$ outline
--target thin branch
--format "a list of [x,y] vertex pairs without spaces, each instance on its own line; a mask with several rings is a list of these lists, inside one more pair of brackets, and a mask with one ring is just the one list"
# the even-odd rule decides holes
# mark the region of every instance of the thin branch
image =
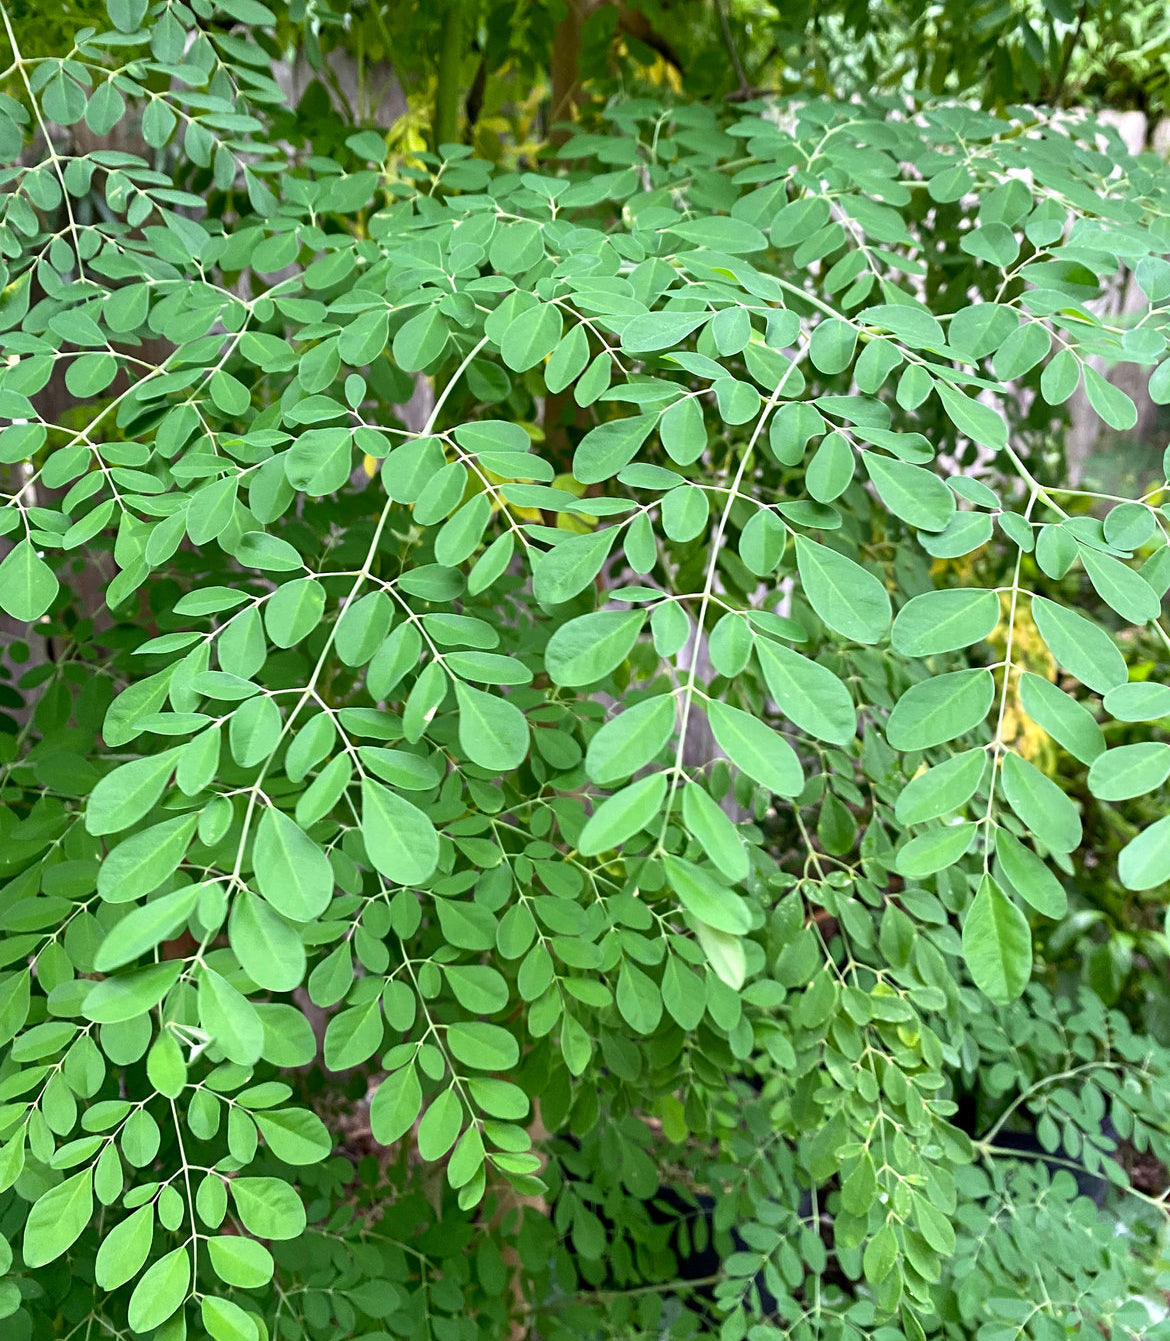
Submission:
[[750,86],[731,28],[723,0],[714,0],[714,5],[719,21],[723,41],[730,57],[737,82],[737,87],[734,91],[735,95],[742,96],[750,91]]
[[1082,0],[1082,4],[1080,9],[1075,27],[1065,48],[1061,65],[1054,88],[1052,98],[1052,106],[1060,107],[1070,69],[1072,56],[1080,38],[1087,15],[1088,9],[1088,0]]

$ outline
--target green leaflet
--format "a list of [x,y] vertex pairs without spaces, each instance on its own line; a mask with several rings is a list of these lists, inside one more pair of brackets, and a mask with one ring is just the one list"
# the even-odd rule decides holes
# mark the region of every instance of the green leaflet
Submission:
[[205,1029],[229,1060],[245,1067],[254,1065],[260,1058],[263,1046],[263,1030],[261,1022],[250,1001],[220,974],[205,967],[199,978],[198,999],[200,1018]]
[[431,821],[418,807],[370,778],[362,782],[362,834],[368,855],[375,869],[388,880],[403,885],[419,884],[427,880],[436,868],[439,856],[439,837]]
[[718,312],[711,322],[711,333],[720,355],[728,356],[740,353],[750,342],[752,334],[752,322],[749,314],[745,309],[738,307],[727,307]]
[[814,610],[827,626],[845,637],[861,643],[875,643],[883,637],[890,624],[891,610],[888,594],[877,578],[850,559],[823,545],[815,544],[798,535],[796,539],[797,563],[805,594]]
[[324,1049],[325,1066],[334,1071],[345,1070],[362,1063],[375,1053],[382,1044],[384,1033],[384,1023],[380,999],[375,996],[367,1003],[341,1012],[330,1020],[326,1030]]
[[673,602],[660,601],[651,611],[649,618],[649,630],[655,651],[663,658],[676,657],[683,649],[691,632],[691,622],[681,608]]
[[257,1238],[273,1240],[286,1240],[298,1237],[304,1230],[306,1223],[304,1207],[296,1193],[288,1184],[276,1177],[236,1177],[228,1184],[241,1221],[246,1229]]
[[823,320],[814,328],[809,347],[809,356],[814,366],[819,372],[829,375],[841,372],[852,362],[857,340],[857,328],[850,322],[839,318],[831,317]]
[[805,484],[810,496],[818,502],[828,503],[839,497],[852,482],[854,475],[854,458],[852,450],[843,435],[839,433],[827,434],[812,456],[806,471]]
[[939,381],[935,388],[948,416],[959,432],[977,443],[998,450],[1005,446],[1007,437],[1005,421],[999,413],[978,401]]
[[1108,381],[1089,363],[1082,368],[1086,395],[1091,406],[1108,427],[1119,432],[1127,432],[1136,425],[1138,417],[1136,406],[1124,390]]
[[629,785],[607,798],[599,805],[586,823],[578,840],[578,849],[584,856],[593,856],[611,848],[618,848],[640,831],[651,826],[657,818],[666,795],[668,781],[665,773],[656,773]]
[[257,885],[261,894],[278,912],[295,921],[307,922],[319,916],[329,904],[333,890],[333,876],[327,857],[295,821],[271,806],[264,811],[258,824],[253,852],[253,863]]
[[1032,615],[1043,639],[1059,664],[1089,688],[1103,694],[1126,681],[1128,673],[1123,656],[1107,633],[1085,617],[1037,595],[1031,602]]
[[970,749],[927,769],[910,780],[898,796],[894,813],[900,823],[911,825],[942,817],[961,809],[974,796],[986,771],[987,757],[983,749]]
[[147,1076],[156,1091],[169,1099],[179,1098],[188,1081],[188,1070],[181,1047],[172,1031],[164,1029],[153,1043],[147,1056]]
[[283,725],[279,709],[274,700],[265,694],[244,701],[232,714],[229,727],[229,743],[233,759],[242,767],[251,768],[262,762],[272,754],[280,741]]
[[1154,720],[1170,715],[1170,686],[1148,682],[1133,682],[1116,686],[1105,694],[1103,705],[1109,714],[1119,720],[1129,722]]
[[478,1069],[490,1071],[507,1071],[515,1066],[519,1058],[519,1047],[513,1035],[501,1026],[479,1021],[453,1023],[447,1030],[447,1042],[455,1056],[464,1063]]
[[1101,599],[1128,622],[1140,625],[1157,618],[1160,612],[1160,602],[1157,595],[1139,573],[1113,557],[1099,553],[1086,547],[1080,547],[1080,558],[1092,584]]
[[491,500],[485,492],[475,495],[452,515],[444,524],[435,539],[435,560],[446,567],[455,567],[467,560],[479,545],[491,516]]
[[582,484],[594,484],[610,479],[631,462],[657,423],[657,414],[644,414],[608,421],[590,430],[577,446],[573,459],[573,477]]
[[1057,878],[1043,861],[1003,828],[996,833],[995,854],[1003,875],[1012,889],[1039,913],[1049,918],[1060,919],[1066,914],[1068,901],[1066,891]]
[[338,341],[338,352],[340,359],[354,367],[361,367],[371,362],[385,347],[388,336],[388,317],[385,311],[375,309],[360,314],[355,320],[343,329]]
[[749,859],[742,837],[726,813],[703,787],[692,781],[684,785],[682,796],[682,811],[684,824],[706,854],[727,880],[735,882],[747,879],[750,867]]
[[90,794],[85,821],[88,832],[97,835],[115,833],[139,820],[150,811],[160,798],[175,766],[179,750],[173,748],[163,752],[123,764],[101,779]]
[[455,681],[455,690],[459,716],[459,737],[461,746],[468,758],[482,767],[502,772],[517,768],[527,755],[529,744],[529,730],[523,714],[509,699],[467,685],[461,681]]
[[[959,309],[952,317],[947,332],[947,342],[951,348],[961,350],[973,362],[997,351],[1021,329],[1019,314],[1015,308],[998,303],[984,302]],[[1018,248],[1013,241],[1010,245],[1013,260]]]
[[706,492],[694,486],[684,485],[670,490],[662,500],[660,513],[663,530],[669,539],[682,543],[693,540],[704,532],[708,526],[710,508]]
[[399,367],[405,372],[412,373],[420,371],[432,364],[442,355],[449,337],[445,322],[437,307],[431,307],[410,318],[398,331],[394,337],[392,346],[393,356]]
[[551,393],[558,394],[574,382],[584,370],[589,358],[588,338],[583,325],[574,325],[557,345],[545,368],[545,384]]
[[288,1164],[303,1165],[318,1163],[329,1155],[333,1147],[333,1141],[320,1117],[306,1109],[290,1108],[255,1114],[255,1121],[262,1137],[277,1158]]
[[300,797],[296,806],[295,818],[298,825],[307,829],[329,813],[346,791],[352,779],[353,767],[348,755],[342,754],[329,761],[321,770]]
[[181,862],[196,828],[197,816],[189,815],[161,822],[123,841],[106,857],[98,871],[97,889],[104,902],[121,903],[150,893],[172,874]]
[[696,937],[718,979],[733,991],[740,991],[746,979],[746,957],[741,937],[715,929],[697,918],[694,925]]
[[200,1301],[200,1318],[209,1335],[219,1341],[259,1341],[259,1328],[254,1316],[232,1300],[206,1294]]
[[447,1167],[447,1181],[453,1189],[464,1189],[471,1185],[471,1191],[478,1195],[478,1186],[483,1177],[483,1167],[486,1155],[482,1136],[477,1128],[473,1126],[463,1132],[453,1151]]
[[402,504],[416,504],[428,484],[445,468],[446,459],[442,445],[434,436],[425,436],[405,442],[388,453],[382,465],[381,477],[388,496]]
[[444,1157],[455,1143],[462,1129],[463,1107],[454,1088],[448,1088],[441,1091],[426,1109],[418,1128],[417,1139],[419,1153],[424,1160],[436,1161]]
[[948,742],[973,730],[985,719],[993,701],[995,688],[992,672],[981,667],[943,674],[909,687],[894,706],[886,725],[886,736],[891,746],[900,751],[921,750]]
[[534,562],[533,581],[534,594],[540,603],[547,606],[563,603],[579,593],[593,581],[601,570],[613,546],[617,534],[615,529],[607,528],[585,535],[575,535],[561,541],[550,551]]
[[1010,807],[1025,826],[1047,847],[1057,852],[1071,852],[1081,841],[1081,823],[1075,805],[1055,783],[1032,764],[1015,753],[1009,752],[1003,756],[1001,778],[1004,795]]
[[847,688],[825,667],[782,645],[761,637],[756,641],[755,650],[770,693],[786,716],[798,727],[814,737],[835,744],[843,744],[854,736],[857,726],[856,711]]
[[87,994],[82,1005],[83,1014],[93,1022],[101,1024],[120,1023],[142,1015],[160,1002],[179,977],[183,966],[180,961],[171,961],[105,979],[95,984]]
[[955,498],[944,482],[930,470],[867,450],[862,458],[869,477],[882,501],[892,513],[910,525],[929,531],[938,532],[944,529],[955,512]]
[[554,632],[545,651],[545,666],[554,683],[567,687],[581,687],[603,679],[625,660],[638,638],[644,622],[644,613],[640,610],[603,611],[578,617],[559,626]]
[[1030,717],[1082,763],[1091,764],[1105,748],[1104,736],[1091,712],[1082,704],[1042,677],[1026,672],[1020,676],[1019,689],[1021,704]]
[[152,1264],[139,1281],[130,1299],[128,1315],[130,1326],[135,1332],[147,1332],[165,1322],[181,1307],[191,1287],[191,1262],[187,1247],[177,1247]]
[[381,1083],[371,1103],[370,1120],[374,1136],[382,1145],[391,1145],[400,1139],[414,1124],[422,1107],[423,1097],[417,1074],[412,1065],[394,1073]]
[[751,571],[759,576],[766,577],[772,574],[784,556],[788,537],[788,530],[776,515],[765,509],[757,512],[750,518],[740,534],[739,547],[740,556]]
[[763,251],[767,245],[767,239],[759,229],[740,219],[712,215],[671,225],[671,231],[688,243],[735,255]]
[[794,402],[780,407],[772,418],[769,430],[769,446],[776,460],[785,465],[795,466],[802,460],[809,440],[825,431],[825,421],[813,405],[805,402]]
[[627,960],[620,968],[615,996],[618,1012],[636,1035],[651,1035],[656,1029],[663,1015],[663,1006],[660,992],[651,978]]
[[898,874],[910,879],[923,879],[956,863],[970,848],[976,834],[975,822],[965,821],[929,831],[913,838],[898,850],[894,864]]
[[501,356],[505,364],[514,371],[523,372],[541,362],[554,351],[561,339],[563,327],[560,311],[555,305],[547,304],[528,309],[510,323],[500,343]]
[[785,203],[774,217],[770,229],[773,247],[790,247],[812,236],[828,222],[830,215],[829,202],[820,194],[804,196]]
[[1142,831],[1123,848],[1118,859],[1118,872],[1121,882],[1127,889],[1141,891],[1153,888],[1170,879],[1170,816],[1164,816]]
[[40,1196],[30,1211],[25,1227],[22,1250],[25,1264],[30,1269],[40,1268],[62,1255],[79,1237],[90,1219],[93,1209],[93,1173],[90,1168],[72,1175]]
[[207,1251],[214,1272],[227,1285],[236,1285],[245,1290],[255,1290],[271,1281],[275,1266],[271,1253],[263,1244],[236,1234],[220,1234],[207,1239]]
[[301,936],[295,927],[283,918],[266,902],[256,897],[246,888],[234,895],[229,926],[229,937],[232,948],[243,969],[257,986],[279,992],[291,991],[302,983],[306,969],[306,955]]
[[716,742],[734,764],[750,777],[779,796],[796,797],[804,788],[804,778],[799,759],[787,741],[753,715],[713,699],[706,704],[707,717]]
[[13,618],[22,622],[31,622],[40,618],[51,605],[58,592],[58,581],[52,571],[28,540],[20,540],[8,553],[0,564],[0,609]]
[[93,964],[97,971],[105,973],[129,963],[173,935],[183,926],[195,906],[200,890],[198,886],[189,886],[158,898],[133,910],[120,920],[99,948]]
[[363,765],[393,787],[414,791],[426,791],[438,785],[442,775],[434,762],[415,753],[362,745],[357,752]]
[[384,592],[376,591],[368,594],[346,608],[338,620],[333,638],[338,657],[348,666],[355,667],[366,664],[383,644],[389,632],[393,611],[390,601]]
[[[422,638],[415,624],[398,624],[375,654],[366,671],[366,683],[372,697],[379,699],[387,698],[400,683],[405,674],[417,664],[422,648]],[[328,724],[328,719],[319,719]]]
[[991,877],[985,876],[963,922],[962,939],[963,955],[975,984],[995,1004],[1007,1004],[1021,995],[1031,976],[1032,962],[1031,934],[1025,917]]
[[615,715],[591,739],[586,756],[586,769],[591,779],[599,785],[610,785],[627,777],[653,760],[669,741],[675,730],[676,720],[675,704],[672,697],[661,695],[642,702]]
[[685,908],[707,926],[730,935],[744,935],[751,927],[751,916],[742,899],[705,869],[683,859],[667,854],[663,859],[669,889],[674,893]]
[[919,536],[919,542],[927,552],[939,558],[957,558],[972,552],[988,542],[993,534],[993,525],[991,517],[983,513],[973,512],[959,512],[954,514],[944,530],[934,534],[928,533]]
[[24,1024],[27,1019],[30,1003],[30,973],[27,968],[19,972],[8,974],[0,983],[0,1041],[7,1044]]
[[1114,802],[1152,793],[1170,776],[1170,745],[1155,741],[1145,741],[1106,750],[1095,757],[1088,773],[1088,789],[1098,800]]
[[624,327],[621,338],[621,347],[626,353],[639,354],[671,349],[680,344],[694,331],[710,319],[711,313],[655,312],[634,317]]
[[866,324],[890,331],[901,341],[913,348],[941,348],[946,341],[941,324],[925,308],[917,304],[905,303],[891,304],[882,304],[865,308],[858,318]]
[[[146,1205],[139,1208],[106,1232],[99,1247],[95,1264],[95,1279],[103,1290],[115,1290],[131,1279],[143,1268],[153,1241],[155,1211],[152,1205]],[[26,1263],[27,1259],[27,1234],[26,1230]]]
[[[658,430],[663,446],[672,460],[683,466],[690,465],[698,459],[707,445],[707,432],[701,406],[696,398],[684,397],[668,407],[659,419]],[[630,332],[628,327],[622,341]]]
[[464,1008],[476,1014],[492,1014],[506,1008],[509,998],[509,987],[501,974],[491,967],[483,965],[448,965],[445,970],[445,975],[456,997]]
[[918,657],[933,655],[968,646],[987,638],[999,622],[1000,606],[996,593],[991,591],[956,588],[923,593],[912,598],[897,612],[891,632],[891,644],[900,654]]
[[1004,380],[1012,380],[1026,374],[1046,357],[1051,347],[1051,335],[1039,322],[1025,322],[1007,336],[994,355],[994,368],[997,376]]
[[1154,515],[1150,508],[1142,503],[1118,503],[1109,512],[1104,521],[1104,535],[1107,543],[1116,548],[1127,550],[1136,550],[1145,544],[1156,532],[1156,523]]
[[1152,401],[1159,405],[1170,403],[1170,363],[1164,362],[1158,366],[1150,380],[1148,390]]

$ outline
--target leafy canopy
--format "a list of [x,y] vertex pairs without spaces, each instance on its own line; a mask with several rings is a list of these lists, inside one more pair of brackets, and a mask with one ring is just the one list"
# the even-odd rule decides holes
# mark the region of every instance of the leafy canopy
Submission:
[[[1042,950],[1075,918],[1067,896],[1087,862],[1136,895],[1170,881],[1170,820],[1132,830],[1117,855],[1085,848],[1084,808],[1153,795],[1170,774],[1170,749],[1150,725],[1116,746],[1114,727],[1165,716],[1163,688],[1126,663],[1135,628],[1154,640],[1170,572],[1161,479],[1137,498],[1093,497],[1066,486],[1050,448],[1076,390],[1112,431],[1133,427],[1135,404],[1101,369],[1135,364],[1165,402],[1170,178],[1090,122],[951,106],[865,108],[809,100],[714,111],[623,101],[539,172],[497,173],[456,146],[396,177],[367,131],[334,157],[295,156],[263,132],[282,96],[248,30],[270,18],[254,0],[182,5],[109,0],[110,31],[81,33],[67,57],[15,59],[0,107],[4,507],[0,607],[44,653],[5,693],[0,1004],[0,1304],[13,1337],[98,1333],[184,1337],[505,1336],[518,1320],[551,1338],[695,1329],[653,1206],[661,1178],[712,1191],[719,1272],[706,1323],[724,1337],[1047,1338],[1109,1319],[1127,1335],[1170,1335],[1144,1308],[1158,1209],[1150,1193],[1129,1186],[1124,1238],[1095,1215],[1064,1166],[1128,1185],[1106,1125],[1136,1153],[1167,1157],[1167,1051],[1087,985],[1058,979]],[[1130,326],[1105,321],[1095,300],[1126,269],[1149,303]],[[1055,1165],[1020,1163],[996,1138],[1030,1122]],[[141,129],[137,149],[79,147],[122,126]]]

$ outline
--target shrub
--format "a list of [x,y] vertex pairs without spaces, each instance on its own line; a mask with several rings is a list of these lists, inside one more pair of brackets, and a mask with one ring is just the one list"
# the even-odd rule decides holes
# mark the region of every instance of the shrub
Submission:
[[[1061,467],[1062,409],[1079,386],[1108,427],[1126,430],[1136,410],[1101,367],[1145,365],[1155,400],[1168,399],[1166,167],[1083,119],[806,101],[716,111],[626,101],[539,172],[497,173],[456,147],[391,177],[369,131],[327,160],[262,141],[279,92],[246,29],[264,6],[110,2],[111,33],[81,35],[68,58],[17,62],[0,117],[5,162],[0,457],[9,469],[0,606],[21,629],[5,699],[0,1219],[7,1335],[268,1338],[683,1335],[840,1338],[1170,1336],[1142,1299],[1157,1286],[1168,1053],[1045,951],[1104,862],[1136,901],[1159,901],[1170,871],[1170,818],[1154,819],[1114,854],[1083,843],[1080,804],[1156,797],[1170,770],[1164,660],[1127,667],[1134,626],[1153,639],[1170,572],[1160,480],[1131,500],[1072,489]],[[1125,330],[1095,315],[1094,299],[1131,269],[1150,306]],[[713,1235],[715,1280],[686,1280],[679,1262]],[[125,122],[141,152],[80,147]]]

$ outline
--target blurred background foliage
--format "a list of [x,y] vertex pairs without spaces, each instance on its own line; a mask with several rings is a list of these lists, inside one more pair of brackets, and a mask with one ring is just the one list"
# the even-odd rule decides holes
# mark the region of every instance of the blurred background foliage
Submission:
[[[393,131],[405,147],[421,148],[438,126],[440,139],[464,140],[492,158],[539,151],[556,117],[573,111],[563,94],[574,90],[577,115],[618,94],[683,92],[689,100],[742,99],[753,93],[815,93],[845,98],[873,92],[973,98],[990,107],[1016,104],[1081,105],[1143,111],[1152,121],[1165,113],[1170,77],[1170,9],[1160,0],[885,0],[423,0],[298,0],[261,6],[242,0],[239,18],[259,20],[261,8],[276,16],[275,44],[259,22],[254,35],[280,60],[303,59],[327,89],[341,87],[329,60],[341,55],[353,68],[352,98],[335,107],[356,123]],[[19,0],[9,7],[27,56],[61,52],[79,27],[103,25],[101,0],[70,0],[50,6]],[[393,107],[395,126],[379,119],[372,95],[389,66],[400,86],[405,107]],[[319,107],[319,93],[304,110],[309,119]]]

